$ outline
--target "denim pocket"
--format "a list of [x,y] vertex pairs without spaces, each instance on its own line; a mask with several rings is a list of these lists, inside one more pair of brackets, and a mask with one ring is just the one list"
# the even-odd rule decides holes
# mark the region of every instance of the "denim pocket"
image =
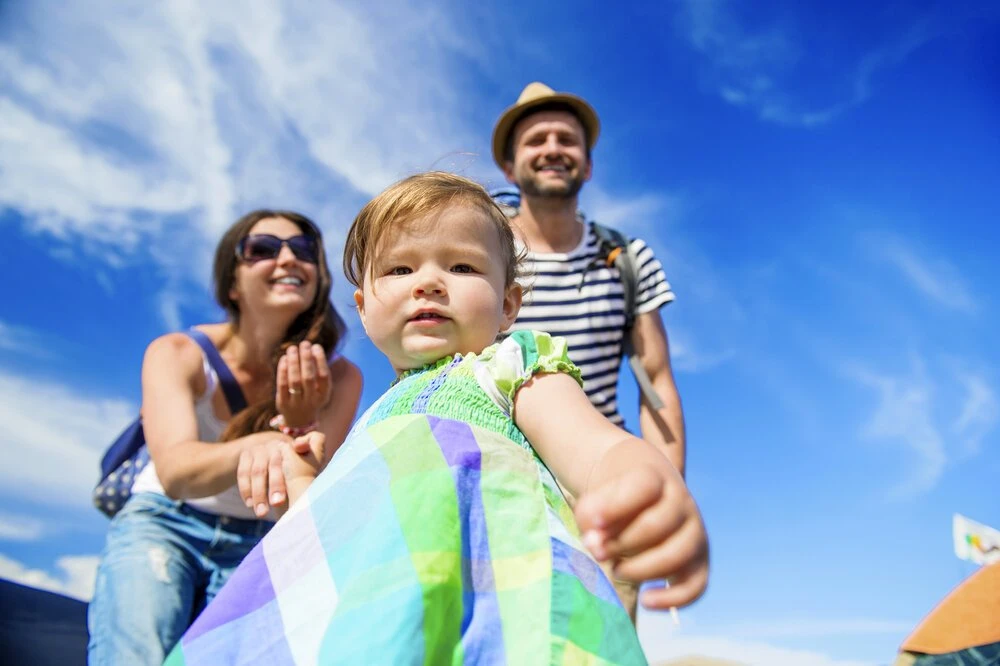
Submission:
[[141,515],[149,517],[158,517],[176,508],[178,503],[165,496],[154,493],[145,492],[132,495],[113,520],[120,521],[131,515]]

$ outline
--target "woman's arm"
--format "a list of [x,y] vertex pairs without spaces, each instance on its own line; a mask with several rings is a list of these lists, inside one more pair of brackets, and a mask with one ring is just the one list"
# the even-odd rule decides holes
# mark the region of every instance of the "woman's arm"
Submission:
[[249,447],[264,443],[291,439],[277,432],[259,433],[224,443],[199,441],[194,403],[204,391],[203,356],[200,347],[184,334],[176,333],[160,337],[150,344],[144,357],[142,373],[143,401],[142,408],[143,426],[148,448],[159,478],[167,495],[176,499],[207,497],[221,492],[234,485],[240,454]]

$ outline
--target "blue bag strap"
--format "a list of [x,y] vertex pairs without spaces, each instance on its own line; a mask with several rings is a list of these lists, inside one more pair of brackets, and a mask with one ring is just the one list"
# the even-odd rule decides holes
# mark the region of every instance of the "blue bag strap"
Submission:
[[235,378],[215,346],[206,334],[199,330],[192,328],[184,332],[190,337],[201,347],[211,366],[215,371],[218,377],[232,415],[236,414],[247,406],[247,402],[239,385]]

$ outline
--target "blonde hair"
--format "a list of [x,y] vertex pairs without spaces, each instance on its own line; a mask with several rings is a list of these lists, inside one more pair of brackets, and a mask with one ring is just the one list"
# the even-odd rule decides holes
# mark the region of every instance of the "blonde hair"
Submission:
[[450,205],[464,204],[482,212],[497,230],[501,245],[502,259],[505,264],[505,286],[510,287],[516,281],[521,260],[508,219],[483,187],[470,179],[444,172],[434,171],[414,175],[393,184],[365,205],[355,219],[348,233],[344,250],[343,266],[345,274],[352,284],[360,288],[366,277],[370,276],[373,256],[382,241],[391,231],[416,218],[425,216]]

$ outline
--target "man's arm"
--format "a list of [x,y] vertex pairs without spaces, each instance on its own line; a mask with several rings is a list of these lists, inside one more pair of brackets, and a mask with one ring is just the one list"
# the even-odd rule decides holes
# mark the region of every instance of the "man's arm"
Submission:
[[643,439],[661,450],[683,477],[685,470],[685,437],[684,422],[680,398],[675,383],[671,367],[667,334],[658,310],[638,315],[631,333],[633,346],[651,381],[653,387],[664,403],[664,407],[655,411],[639,391],[640,401],[639,423]]

